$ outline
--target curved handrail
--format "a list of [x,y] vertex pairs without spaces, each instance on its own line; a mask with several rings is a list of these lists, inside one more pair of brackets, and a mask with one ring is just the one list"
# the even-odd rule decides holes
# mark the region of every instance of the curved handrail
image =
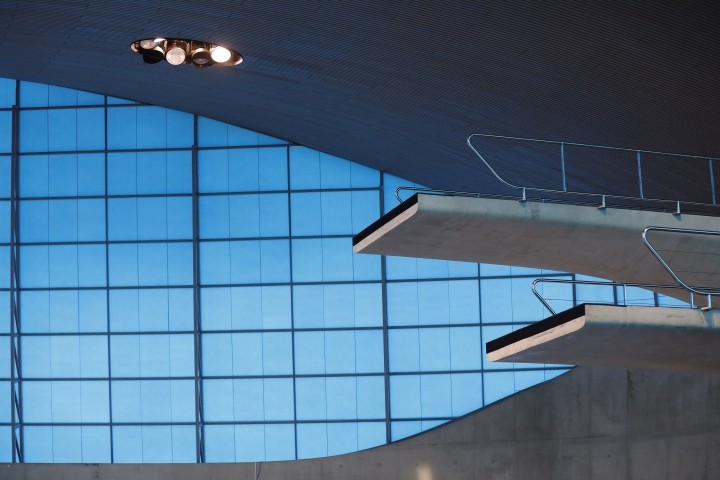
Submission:
[[701,230],[695,229],[687,229],[672,227],[668,227],[648,226],[642,233],[642,238],[645,245],[661,264],[661,265],[680,286],[689,292],[702,295],[707,296],[708,304],[706,308],[712,308],[712,296],[720,294],[720,289],[708,287],[704,287],[690,286],[680,278],[658,251],[650,242],[648,236],[648,232],[656,231],[670,233],[682,233],[694,235],[701,235],[720,236],[720,232],[716,231]]
[[[623,304],[627,306],[627,294],[625,288],[630,287],[665,289],[683,289],[683,287],[678,285],[649,284],[635,283],[625,283],[609,281],[577,280],[550,278],[541,277],[534,280],[531,285],[531,290],[535,296],[552,315],[557,315],[554,310],[537,290],[537,284],[542,283],[554,283],[578,285],[586,285],[619,286],[623,287]],[[691,307],[694,307],[693,297],[691,291]]]
[[601,208],[606,208],[606,199],[610,198],[612,199],[668,203],[675,204],[676,208],[675,214],[681,214],[680,204],[709,207],[717,207],[717,205],[708,203],[640,197],[596,193],[575,191],[561,190],[515,185],[502,178],[497,172],[476,148],[472,143],[472,138],[477,137],[494,138],[527,141],[594,148],[600,148],[632,152],[674,156],[686,158],[691,158],[709,160],[717,160],[717,158],[682,154],[675,154],[657,151],[634,149],[568,142],[563,142],[487,134],[475,133],[467,137],[466,142],[468,146],[499,181],[509,187],[521,190],[523,201],[527,198],[526,191],[532,191],[542,193],[546,193],[568,195],[596,197],[602,198]]

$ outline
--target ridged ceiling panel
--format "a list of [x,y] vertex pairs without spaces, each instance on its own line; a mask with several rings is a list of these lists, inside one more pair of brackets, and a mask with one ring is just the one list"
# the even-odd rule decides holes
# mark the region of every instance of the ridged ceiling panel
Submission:
[[[4,51],[0,75],[103,93],[197,113],[296,142],[435,187],[492,192],[504,190],[477,161],[463,141],[469,133],[480,132],[714,156],[720,156],[720,44],[717,40],[718,8],[713,2],[628,2],[624,0],[539,2],[383,1],[173,1],[32,1],[0,2],[0,45]],[[234,69],[196,69],[189,66],[146,65],[127,48],[136,39],[155,36],[196,38],[224,44],[245,54],[246,62]],[[613,178],[597,174],[599,164],[592,160],[575,172],[579,184],[596,192],[620,189]],[[531,172],[533,183],[557,183],[557,171],[537,167],[532,159],[519,159],[513,169]],[[684,167],[663,160],[662,170]],[[653,169],[653,179],[664,177]]]

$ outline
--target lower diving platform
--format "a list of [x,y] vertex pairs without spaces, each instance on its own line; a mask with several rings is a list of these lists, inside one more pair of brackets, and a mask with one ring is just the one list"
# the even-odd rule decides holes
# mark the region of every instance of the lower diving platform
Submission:
[[693,372],[720,373],[720,311],[685,308],[626,306],[582,304],[496,339],[487,343],[488,360],[505,362],[545,363],[571,364],[589,366],[662,369]]

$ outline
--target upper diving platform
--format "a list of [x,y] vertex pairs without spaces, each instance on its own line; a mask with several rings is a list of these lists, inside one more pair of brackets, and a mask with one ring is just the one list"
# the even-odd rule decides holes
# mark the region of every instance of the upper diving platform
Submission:
[[[717,285],[720,268],[720,236],[664,232],[662,228],[720,232],[720,217],[691,214],[536,201],[417,193],[354,237],[354,252],[511,265],[579,273],[623,283],[656,284],[676,283],[643,242],[643,231],[650,226],[658,229],[651,232],[653,245],[682,280],[689,285]],[[686,301],[689,295],[683,290],[657,290]]]

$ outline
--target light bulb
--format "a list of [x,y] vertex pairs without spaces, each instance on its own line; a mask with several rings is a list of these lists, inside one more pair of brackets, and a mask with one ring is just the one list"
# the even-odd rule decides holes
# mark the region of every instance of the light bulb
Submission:
[[230,51],[223,47],[219,46],[212,49],[211,54],[213,60],[218,63],[222,63],[226,62],[230,59],[232,55]]
[[184,63],[186,59],[186,53],[184,49],[178,46],[174,46],[167,51],[165,55],[166,61],[172,65],[179,65]]
[[139,42],[140,47],[147,50],[152,49],[156,46],[157,46],[158,42],[156,40],[150,39],[144,39]]
[[211,60],[211,56],[207,49],[203,48],[198,48],[192,52],[191,58],[193,62],[197,65],[204,65],[208,64]]

